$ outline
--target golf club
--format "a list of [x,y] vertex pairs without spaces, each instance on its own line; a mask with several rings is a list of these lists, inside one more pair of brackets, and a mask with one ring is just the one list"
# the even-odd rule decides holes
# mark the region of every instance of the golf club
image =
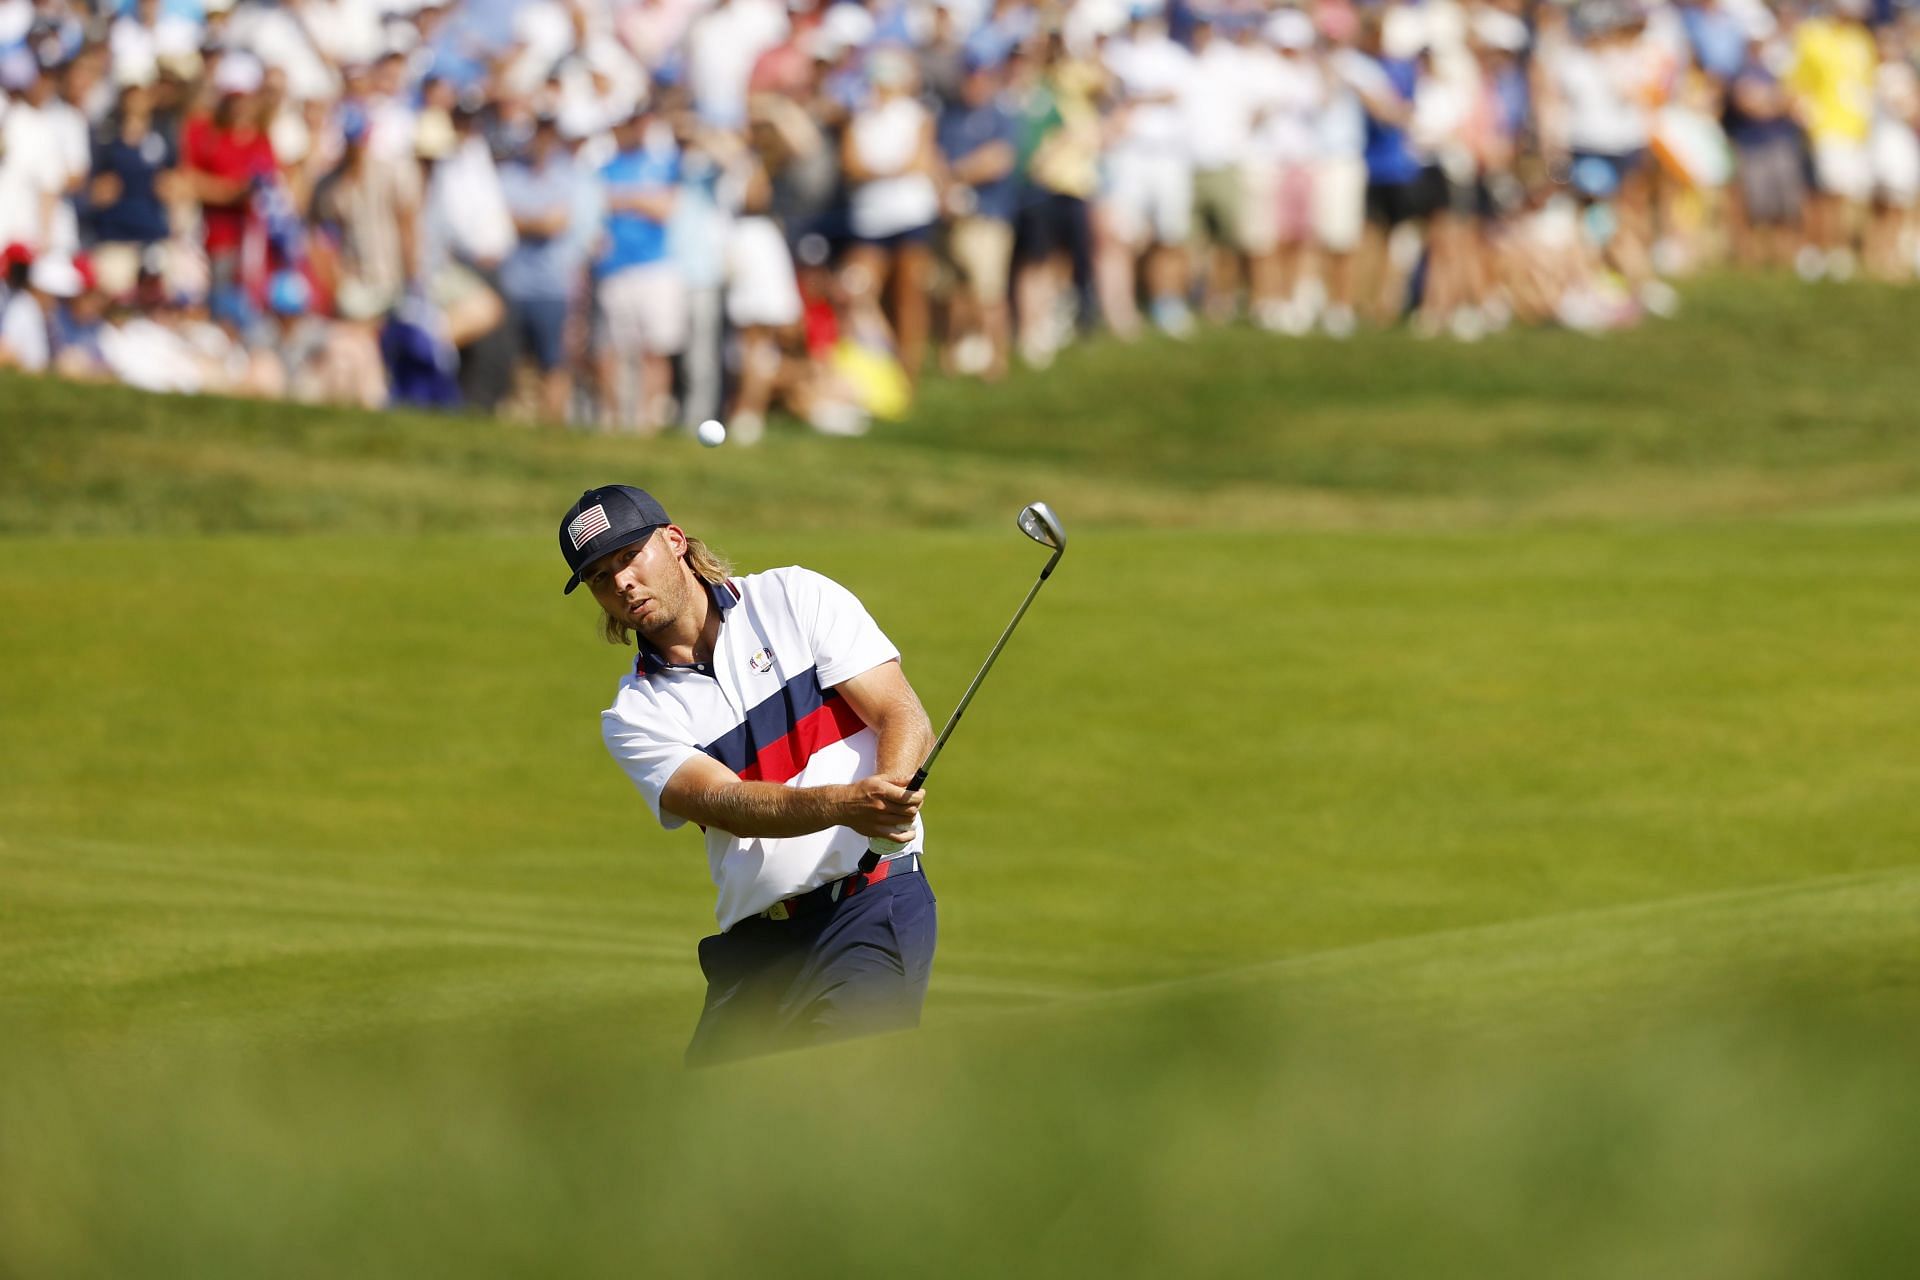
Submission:
[[[1025,507],[1018,516],[1017,524],[1022,533],[1053,552],[1051,556],[960,700],[926,759],[906,785],[907,791],[916,791],[922,788],[932,767],[979,688],[1040,589],[1046,582],[1065,550],[1067,535],[1058,518],[1044,502],[1035,502]],[[903,851],[906,845],[875,837],[869,840],[869,851],[861,860],[860,871],[871,871],[880,858]]]

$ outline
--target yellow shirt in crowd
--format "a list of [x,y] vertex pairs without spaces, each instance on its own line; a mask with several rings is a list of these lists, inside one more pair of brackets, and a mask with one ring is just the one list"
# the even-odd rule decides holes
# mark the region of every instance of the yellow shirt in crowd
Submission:
[[1870,133],[1875,75],[1879,59],[1874,40],[1863,24],[1818,17],[1802,23],[1795,34],[1793,65],[1788,84],[1800,98],[1809,135],[1814,143],[1865,143]]

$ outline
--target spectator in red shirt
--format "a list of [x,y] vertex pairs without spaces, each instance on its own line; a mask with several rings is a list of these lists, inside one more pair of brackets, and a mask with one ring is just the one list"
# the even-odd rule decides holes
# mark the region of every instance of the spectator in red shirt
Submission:
[[204,241],[212,287],[217,290],[241,283],[241,254],[257,224],[252,198],[255,185],[276,173],[276,159],[262,119],[262,67],[251,55],[235,52],[224,55],[212,79],[218,98],[212,114],[195,114],[184,126],[181,144],[182,160],[203,210]]

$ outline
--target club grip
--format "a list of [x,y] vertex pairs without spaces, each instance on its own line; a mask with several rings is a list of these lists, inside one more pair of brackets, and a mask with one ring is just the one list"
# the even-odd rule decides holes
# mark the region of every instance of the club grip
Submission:
[[[863,872],[870,872],[880,859],[905,851],[909,846],[904,843],[897,843],[878,837],[870,837],[868,853],[860,860],[859,869]],[[927,770],[923,765],[911,778],[905,788],[910,792],[920,790],[924,785],[927,775]]]

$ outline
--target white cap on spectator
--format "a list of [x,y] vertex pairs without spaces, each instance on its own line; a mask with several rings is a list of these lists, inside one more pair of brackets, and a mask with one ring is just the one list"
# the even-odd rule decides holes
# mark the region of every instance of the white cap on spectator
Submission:
[[1515,16],[1490,7],[1483,7],[1474,12],[1472,20],[1472,33],[1475,40],[1483,46],[1508,52],[1519,52],[1527,46],[1528,32],[1525,23]]
[[1403,5],[1388,8],[1382,22],[1381,31],[1382,51],[1391,59],[1412,59],[1428,46],[1429,38],[1427,18],[1422,10]]
[[144,56],[126,56],[115,61],[113,68],[113,83],[122,88],[144,87],[152,85],[158,79],[158,64],[150,53]]
[[0,0],[0,47],[10,47],[24,42],[32,26],[35,14],[31,0]]
[[358,279],[349,278],[342,281],[335,292],[335,310],[341,318],[353,321],[370,320],[383,314],[386,309],[384,302],[375,290]]
[[598,102],[584,98],[564,97],[556,109],[557,125],[562,137],[570,141],[584,140],[600,133],[610,124],[612,113],[604,110]]
[[383,55],[398,54],[403,56],[410,53],[420,45],[421,37],[418,27],[408,22],[390,22],[385,25],[382,47]]
[[210,15],[226,13],[233,8],[235,0],[203,0],[203,6],[204,12]]
[[839,3],[827,10],[817,31],[816,57],[831,58],[846,49],[864,47],[871,39],[875,30],[875,19],[865,7],[850,3]]
[[200,30],[196,24],[165,17],[155,28],[153,49],[157,71],[172,74],[176,79],[189,80],[197,77],[203,65],[199,50]]
[[1284,8],[1277,11],[1268,19],[1263,32],[1265,39],[1276,47],[1293,50],[1309,49],[1315,44],[1315,33],[1312,21],[1301,9]]
[[62,299],[76,297],[83,289],[83,278],[70,258],[49,254],[37,258],[29,270],[29,285],[36,290]]
[[1725,6],[1733,15],[1739,23],[1746,39],[1750,41],[1764,41],[1772,37],[1778,30],[1778,20],[1766,5],[1755,0],[1745,3],[1729,4]]
[[583,50],[587,67],[608,79],[610,96],[624,102],[645,94],[648,88],[648,72],[616,38],[602,34],[589,34],[584,43]]
[[458,137],[449,113],[439,108],[428,108],[419,114],[414,139],[415,154],[424,160],[439,160],[452,152],[458,144]]
[[222,57],[213,77],[213,88],[221,95],[254,93],[260,89],[264,78],[264,70],[261,63],[251,54],[238,50],[228,52]]
[[268,135],[276,160],[283,165],[297,164],[306,159],[312,150],[312,132],[299,111],[282,109],[276,113],[268,128]]

